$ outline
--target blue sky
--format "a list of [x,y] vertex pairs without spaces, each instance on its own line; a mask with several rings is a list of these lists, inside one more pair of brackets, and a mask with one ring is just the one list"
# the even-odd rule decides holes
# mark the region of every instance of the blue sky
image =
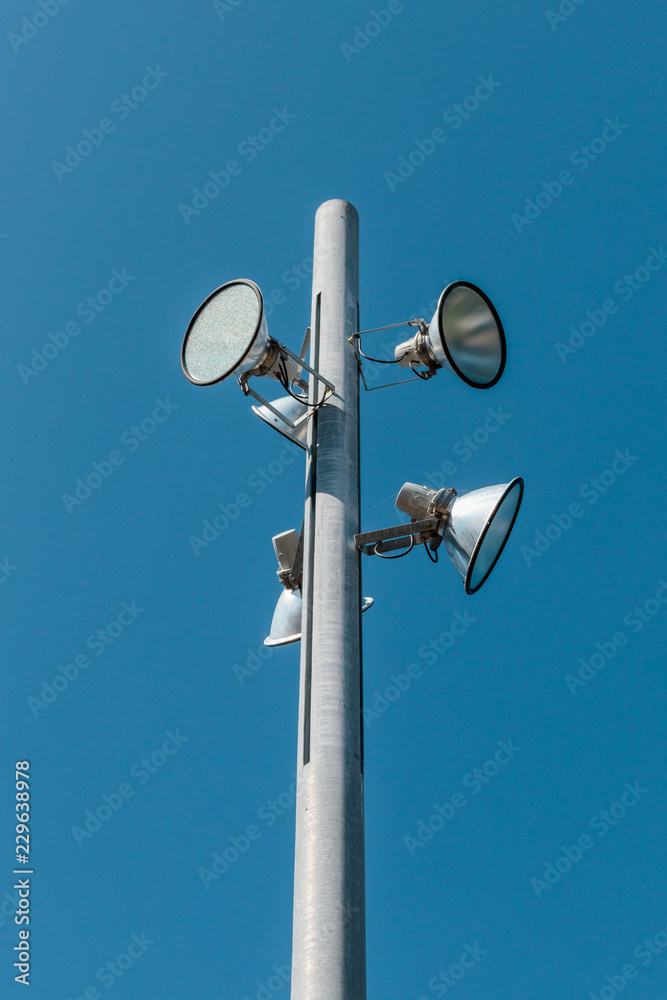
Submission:
[[[393,498],[404,481],[451,485],[461,492],[523,476],[527,492],[514,532],[487,585],[470,598],[448,560],[433,567],[419,551],[398,563],[364,560],[364,592],[376,600],[364,620],[366,743],[368,996],[384,1000],[461,999],[662,998],[667,984],[667,914],[661,882],[667,802],[663,762],[667,707],[663,678],[667,567],[663,529],[664,432],[662,316],[667,276],[663,70],[666,14],[628,3],[536,3],[340,2],[323,10],[287,2],[100,3],[7,0],[2,15],[3,158],[0,213],[5,319],[2,343],[4,462],[0,578],[4,680],[0,975],[14,995],[13,853],[16,760],[30,760],[32,808],[31,983],[34,1000],[106,997],[235,1000],[287,997],[291,939],[298,646],[259,656],[279,591],[270,536],[301,524],[304,459],[255,417],[233,382],[200,390],[183,379],[179,357],[183,331],[199,302],[226,279],[251,277],[273,301],[269,331],[298,351],[309,316],[314,211],[329,198],[347,198],[360,212],[362,329],[423,315],[447,282],[467,278],[490,294],[505,324],[509,362],[498,386],[478,393],[449,375],[362,396],[363,529],[397,523]],[[208,886],[200,873],[250,828],[261,834]],[[228,508],[230,525],[196,555],[190,542],[221,509]],[[403,338],[401,329],[368,338],[369,353]],[[398,701],[384,698],[394,674],[411,678]],[[234,514],[240,491],[253,503]]]

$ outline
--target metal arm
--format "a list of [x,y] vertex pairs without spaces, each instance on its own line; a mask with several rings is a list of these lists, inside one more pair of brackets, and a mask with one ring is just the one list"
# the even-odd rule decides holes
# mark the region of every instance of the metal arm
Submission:
[[442,520],[442,517],[432,517],[418,521],[414,520],[408,523],[359,534],[355,535],[355,544],[360,551],[367,555],[380,554],[386,551],[391,551],[407,547],[408,545],[421,544],[430,540],[437,532]]

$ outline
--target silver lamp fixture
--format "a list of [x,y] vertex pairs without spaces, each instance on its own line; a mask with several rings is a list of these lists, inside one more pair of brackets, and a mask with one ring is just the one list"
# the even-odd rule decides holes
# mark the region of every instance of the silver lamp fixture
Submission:
[[280,345],[269,337],[261,292],[255,283],[246,279],[238,279],[222,285],[207,297],[197,310],[189,324],[184,338],[181,357],[183,370],[187,378],[195,385],[213,385],[232,375],[267,375],[279,381],[293,381],[298,375],[299,364],[284,355]]
[[[274,611],[269,635],[264,641],[264,645],[271,647],[289,644],[301,640],[302,598],[300,588],[302,572],[300,538],[298,531],[292,529],[276,536],[272,539],[279,566],[277,573],[284,589],[279,598]],[[365,597],[362,601],[362,612],[371,607],[374,602],[372,598]]]
[[253,412],[267,424],[303,449],[307,450],[307,419],[310,412],[307,405],[298,401],[292,396],[287,396],[273,401],[270,406],[265,405],[252,407]]
[[[455,281],[443,290],[430,324],[420,317],[359,332],[359,219],[353,205],[335,198],[319,207],[315,222],[311,323],[298,356],[268,334],[262,293],[254,282],[242,278],[219,286],[199,307],[188,326],[180,355],[183,371],[192,384],[208,387],[235,375],[243,392],[261,404],[253,409],[263,421],[307,451],[306,532],[286,531],[273,539],[282,591],[274,612],[267,647],[297,642],[304,626],[299,703],[300,728],[297,790],[292,979],[293,1000],[328,996],[365,997],[366,968],[363,781],[359,781],[363,754],[361,632],[358,612],[371,606],[373,600],[361,597],[358,553],[396,559],[421,545],[435,563],[443,542],[470,595],[480,589],[498,561],[517,517],[523,494],[522,478],[463,494],[405,483],[396,504],[410,518],[409,522],[355,535],[360,511],[359,377],[368,392],[434,376],[442,368],[453,372],[472,388],[488,389],[500,381],[506,362],[505,334],[498,313],[483,291],[468,281]],[[396,348],[393,357],[373,358],[362,350],[362,336],[407,324],[414,335]],[[373,363],[410,368],[410,376],[382,385],[368,386],[361,358]],[[270,403],[248,384],[254,376],[268,376],[281,384],[284,395]],[[322,374],[305,362],[312,329],[311,358]],[[326,925],[332,933],[315,933]]]
[[[261,405],[253,407],[254,412],[269,425],[305,449],[308,415],[328,399],[335,387],[307,364],[305,358],[310,331],[306,335],[300,356],[269,336],[261,291],[255,283],[247,279],[236,279],[222,285],[209,295],[199,307],[187,327],[181,350],[182,370],[190,382],[199,386],[211,386],[235,374],[244,394],[253,396]],[[279,382],[289,395],[271,403],[247,383],[250,376],[267,376]],[[323,389],[321,397],[312,403],[308,398],[309,385],[302,372],[308,372]]]
[[483,488],[458,496],[453,489],[434,490],[407,482],[399,493],[395,506],[417,520],[433,517],[440,518],[431,540],[430,549],[436,549],[442,539],[452,561],[463,578],[466,594],[476,593],[488,578],[503,550],[516,520],[523,495],[524,481],[518,477],[508,483]]
[[506,360],[506,341],[501,321],[495,308],[483,291],[470,282],[456,281],[447,286],[441,294],[438,305],[430,324],[419,321],[419,332],[395,348],[395,359],[399,365],[416,371],[418,366],[426,366],[425,378],[441,368],[449,369],[470,386],[479,389],[486,389],[496,384],[502,375]]

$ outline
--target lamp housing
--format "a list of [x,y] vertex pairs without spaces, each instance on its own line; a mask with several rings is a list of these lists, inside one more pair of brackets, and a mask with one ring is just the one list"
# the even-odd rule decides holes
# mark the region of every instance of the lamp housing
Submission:
[[252,406],[253,412],[267,424],[304,450],[307,450],[307,432],[309,407],[292,396],[286,396],[273,401],[270,405]]
[[416,484],[405,483],[398,495],[395,506],[416,520],[440,514],[441,519],[436,531],[441,538],[453,563],[463,578],[466,594],[476,593],[488,578],[504,549],[517,517],[524,490],[524,480],[518,477],[508,483],[482,488],[459,496],[453,489],[434,490]]
[[181,351],[181,362],[184,374],[195,385],[213,385],[233,375],[267,375],[287,386],[299,375],[299,364],[283,351],[280,344],[269,336],[261,291],[255,283],[248,279],[236,279],[222,285],[211,293],[198,308],[187,327]]
[[496,384],[502,375],[506,361],[506,341],[501,320],[491,301],[481,289],[468,281],[456,281],[447,286],[441,294],[434,314],[429,325],[420,320],[420,330],[411,338],[395,347],[395,359],[401,366],[413,369],[417,366],[425,366],[424,378],[434,374],[440,368],[448,369],[473,388],[486,389]]

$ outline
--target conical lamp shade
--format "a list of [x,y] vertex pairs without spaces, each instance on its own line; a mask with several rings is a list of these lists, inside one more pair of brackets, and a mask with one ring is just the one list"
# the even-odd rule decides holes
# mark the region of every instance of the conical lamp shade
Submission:
[[[302,599],[298,590],[283,590],[275,609],[273,617],[269,636],[263,641],[265,645],[271,647],[287,644],[300,640],[301,636],[301,623]],[[362,601],[362,612],[367,610],[374,603],[372,598],[364,597]]]
[[301,637],[301,623],[302,599],[298,590],[288,590],[284,589],[279,598],[274,613],[269,636],[264,640],[264,644],[269,647],[287,644],[298,641]]
[[450,509],[444,532],[443,540],[452,561],[462,576],[466,593],[472,594],[479,590],[490,574],[500,556],[515,522],[522,499],[524,486],[523,480],[517,477],[509,483],[484,488],[456,497]]
[[506,355],[506,344],[502,323],[492,303],[481,289],[469,282],[459,281],[451,284],[442,292],[436,310],[429,327],[429,338],[431,351],[440,365],[450,369],[469,385],[479,389],[489,388],[497,383],[505,367]]
[[[280,419],[267,407],[263,406],[252,406],[252,410],[264,421],[283,435],[305,450],[307,446],[307,421],[303,421],[295,428],[290,427],[286,422]],[[307,406],[290,396],[285,396],[271,402],[273,406],[293,422],[309,411]]]

